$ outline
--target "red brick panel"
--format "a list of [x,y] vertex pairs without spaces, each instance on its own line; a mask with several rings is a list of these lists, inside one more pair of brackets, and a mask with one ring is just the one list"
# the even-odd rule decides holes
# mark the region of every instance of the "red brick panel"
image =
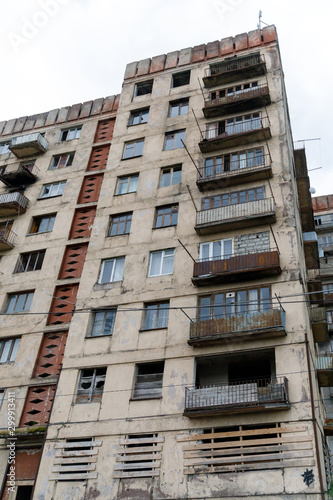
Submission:
[[94,175],[85,177],[83,181],[77,203],[80,204],[92,202],[97,202],[98,200],[101,187],[103,179],[103,174]]
[[54,296],[51,304],[50,311],[47,322],[48,325],[54,325],[68,323],[70,322],[72,317],[72,313],[74,310],[78,288],[78,283],[73,285],[63,285],[55,287]]
[[56,385],[52,385],[50,386],[37,386],[29,388],[22,414],[20,426],[30,426],[38,424],[42,425],[47,423],[49,420],[52,403],[54,396]]
[[77,245],[71,245],[66,247],[61,268],[58,279],[77,278],[81,276],[83,268],[88,247],[88,243]]
[[86,171],[89,171],[104,170],[106,167],[107,162],[110,148],[109,144],[106,145],[92,148],[92,150]]
[[74,215],[71,229],[69,239],[72,239],[84,237],[90,237],[95,216],[96,212],[96,206],[91,207],[76,209]]
[[66,344],[68,332],[66,331],[62,331],[58,332],[55,332],[44,334],[35,367],[34,377],[48,378],[47,377],[59,375]]
[[95,143],[107,141],[111,141],[112,140],[115,121],[115,118],[111,118],[111,119],[99,121],[97,125],[97,127],[94,140]]

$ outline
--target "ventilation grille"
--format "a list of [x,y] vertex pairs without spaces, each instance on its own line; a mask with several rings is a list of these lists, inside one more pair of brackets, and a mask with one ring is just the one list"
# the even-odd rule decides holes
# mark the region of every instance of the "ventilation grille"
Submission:
[[99,452],[98,447],[102,446],[102,441],[96,441],[92,439],[86,439],[70,440],[58,443],[54,446],[57,450],[52,471],[53,473],[50,477],[51,480],[63,480],[63,481],[87,479],[95,479],[99,476],[96,471],[96,464]]
[[211,429],[201,434],[178,437],[177,441],[183,442],[184,464],[184,474],[195,474],[222,473],[255,470],[280,469],[286,467],[314,466],[312,438],[309,429],[305,426],[293,426],[281,424],[273,424],[255,428],[241,426],[230,429],[226,432],[221,432],[221,429]]
[[94,141],[95,143],[107,141],[111,141],[112,140],[115,121],[114,117],[113,119],[103,120],[98,122],[95,136]]
[[79,278],[81,276],[85,260],[88,247],[88,243],[84,243],[86,244],[66,246],[66,247],[60,272],[59,275],[59,279],[75,278]]
[[99,197],[100,192],[103,179],[103,174],[92,176],[88,176],[84,178],[81,189],[78,199],[78,204],[88,203],[93,202],[97,202]]
[[24,407],[21,419],[20,426],[32,426],[37,424],[42,425],[48,423],[56,386],[52,385],[53,386],[37,386],[29,388]]
[[118,452],[116,460],[118,462],[115,466],[113,476],[117,478],[142,477],[147,477],[158,476],[160,472],[163,445],[164,437],[160,437],[156,434],[147,434],[145,435],[132,435],[125,439],[120,440],[121,449]]
[[69,237],[69,239],[72,239],[86,237],[90,237],[95,216],[96,212],[96,206],[93,207],[76,209],[74,215],[72,225]]
[[96,147],[92,148],[92,150],[88,164],[88,165],[86,170],[89,171],[104,170],[106,167],[109,152],[110,148],[110,145],[104,145],[106,146]]
[[73,285],[64,285],[56,287],[54,293],[54,297],[51,304],[51,313],[49,314],[47,324],[50,325],[54,325],[68,323],[71,321],[72,313],[74,310],[75,303],[78,290],[78,283]]
[[68,332],[56,332],[52,333],[44,334],[40,350],[36,364],[34,373],[34,377],[40,377],[45,379],[51,376],[59,375],[67,339]]

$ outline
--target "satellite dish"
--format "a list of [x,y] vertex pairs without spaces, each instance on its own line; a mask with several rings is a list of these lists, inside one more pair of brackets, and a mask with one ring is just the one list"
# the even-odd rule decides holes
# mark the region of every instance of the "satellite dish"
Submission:
[[309,191],[311,194],[315,194],[316,193],[316,189],[312,187],[310,187]]

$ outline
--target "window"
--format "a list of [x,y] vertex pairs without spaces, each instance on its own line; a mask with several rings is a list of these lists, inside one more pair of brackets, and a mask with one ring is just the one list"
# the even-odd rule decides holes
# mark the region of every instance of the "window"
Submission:
[[74,156],[74,153],[67,153],[69,154],[58,155],[53,157],[49,168],[50,170],[59,169],[66,167],[68,167],[72,165]]
[[104,368],[86,369],[80,371],[80,376],[78,388],[75,403],[101,402],[106,376],[106,370],[108,369]]
[[93,323],[90,335],[88,335],[92,337],[99,336],[112,335],[116,316],[116,309],[112,309],[108,310],[95,311],[93,314]]
[[188,114],[189,104],[189,99],[183,99],[181,100],[175,101],[170,103],[169,108],[169,112],[168,116],[171,117],[179,116],[180,115],[184,115]]
[[149,270],[148,276],[151,277],[155,276],[171,274],[173,273],[175,249],[168,249],[166,250],[158,251],[150,253],[150,257]]
[[258,81],[253,81],[253,82],[242,84],[237,85],[230,87],[226,89],[222,89],[215,91],[211,92],[209,96],[210,100],[214,100],[224,98],[230,96],[239,94],[243,92],[248,92],[254,89],[258,88]]
[[113,472],[113,477],[122,478],[130,477],[133,478],[135,477],[142,478],[142,476],[151,477],[156,475],[161,466],[162,453],[164,438],[159,437],[158,434],[131,434],[126,436],[126,444],[118,449],[116,458],[117,466],[117,470]]
[[142,330],[148,330],[162,328],[166,328],[168,325],[169,305],[169,301],[147,304],[146,303],[143,319],[143,325]]
[[79,139],[82,127],[83,126],[78,126],[80,127],[75,127],[61,131],[60,137],[60,141],[67,141],[75,139]]
[[35,160],[31,160],[33,161],[28,161],[20,163],[20,167],[29,171],[32,172],[35,166]]
[[212,209],[236,204],[240,204],[264,199],[264,187],[259,187],[257,188],[229,193],[218,195],[211,196],[202,198],[202,210]]
[[117,182],[116,195],[120,195],[129,193],[134,192],[136,192],[138,183],[139,175],[140,174],[132,174],[134,175],[123,177],[119,177]]
[[102,265],[99,281],[100,284],[121,281],[123,278],[123,273],[124,267],[125,257],[119,257],[111,259],[103,260]]
[[42,250],[34,252],[24,253],[20,255],[14,271],[14,273],[22,273],[31,271],[40,270],[42,266],[43,261],[45,254],[45,250]]
[[62,195],[66,184],[66,181],[61,181],[61,182],[44,185],[41,193],[40,198],[48,198]]
[[271,302],[270,287],[263,287],[261,288],[250,289],[231,292],[218,293],[199,297],[198,304],[198,317],[199,321],[204,321],[210,319],[214,319],[226,316],[248,314],[262,312],[269,310],[272,306]]
[[182,168],[181,165],[175,165],[175,166],[164,168],[161,171],[160,187],[164,187],[177,184],[180,184],[181,180],[181,172]]
[[3,401],[5,392],[6,391],[2,389],[1,391],[0,389],[0,408],[1,408]]
[[172,76],[172,88],[178,87],[189,84],[190,82],[190,70],[186,71],[185,71],[177,73],[173,75]]
[[328,246],[333,246],[333,234],[331,235],[329,235],[321,237],[318,238],[318,243],[321,248],[330,247]]
[[124,214],[111,216],[110,219],[110,224],[108,234],[108,236],[113,236],[120,235],[129,234],[130,232],[132,217],[132,213],[126,213]]
[[128,125],[131,126],[140,124],[147,123],[148,119],[149,112],[149,108],[145,108],[140,110],[132,111],[131,112]]
[[10,146],[10,142],[5,142],[7,143],[1,143],[0,146],[0,155],[5,154],[10,152],[9,147]]
[[165,139],[164,150],[167,150],[166,151],[184,147],[183,143],[185,140],[185,130],[181,130],[173,132],[167,133],[166,132]]
[[178,206],[179,205],[175,204],[173,205],[165,206],[157,208],[156,207],[155,224],[154,228],[159,228],[164,227],[173,226],[177,225],[178,213]]
[[333,283],[327,283],[322,285],[324,295],[331,294],[333,294]]
[[11,338],[9,339],[2,339],[0,342],[0,363],[14,362],[17,353],[20,341],[20,338]]
[[230,257],[233,255],[233,238],[219,240],[211,242],[200,243],[200,257],[199,255],[200,260],[215,260],[223,258]]
[[326,311],[327,322],[330,326],[331,325],[333,324],[333,310],[328,310],[329,311]]
[[240,152],[235,152],[219,156],[208,158],[204,160],[203,177],[215,177],[222,173],[250,167],[264,166],[264,156],[262,147]]
[[48,232],[52,231],[54,224],[56,214],[50,214],[52,215],[47,215],[38,217],[34,217],[32,223],[29,234],[34,234],[39,233]]
[[153,84],[153,80],[147,80],[149,81],[140,82],[135,85],[134,93],[134,97],[143,95],[150,94],[152,91]]
[[24,292],[22,293],[10,294],[8,298],[8,303],[6,308],[4,312],[7,314],[14,313],[24,312],[25,311],[29,311],[30,309],[34,293],[35,292]]
[[260,113],[253,113],[247,115],[234,117],[229,119],[216,122],[208,123],[206,127],[206,139],[213,139],[221,135],[232,135],[249,131],[254,130],[261,128],[261,124]]
[[132,399],[143,399],[160,398],[162,395],[162,385],[164,366],[164,362],[155,362],[142,364],[137,365],[136,370],[136,374]]
[[125,143],[124,146],[124,150],[122,159],[128,159],[140,156],[142,156],[143,152],[144,139],[140,139],[135,141]]

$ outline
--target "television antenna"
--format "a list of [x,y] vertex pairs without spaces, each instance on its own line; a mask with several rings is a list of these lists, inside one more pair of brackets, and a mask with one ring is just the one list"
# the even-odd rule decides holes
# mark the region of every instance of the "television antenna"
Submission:
[[268,24],[263,21],[262,21],[261,17],[262,19],[262,10],[259,10],[259,21],[257,25],[257,28],[260,29],[261,29],[261,25],[262,23],[266,25],[266,26],[270,26]]

